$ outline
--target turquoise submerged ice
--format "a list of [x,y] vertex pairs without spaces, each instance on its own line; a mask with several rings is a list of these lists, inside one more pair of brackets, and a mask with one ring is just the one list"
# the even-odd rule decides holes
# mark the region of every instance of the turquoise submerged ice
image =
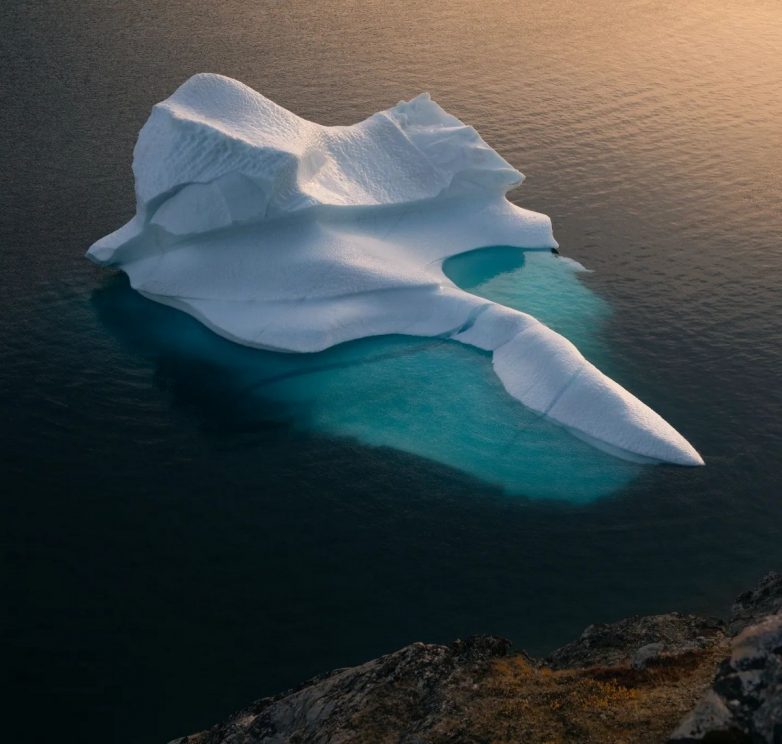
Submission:
[[[533,316],[458,286],[444,272],[446,260],[481,246],[513,246],[539,250],[556,246],[548,217],[513,206],[504,195],[524,179],[476,134],[424,95],[347,127],[325,127],[303,120],[236,81],[216,75],[196,75],[153,109],[133,153],[138,214],[125,226],[94,244],[87,255],[98,263],[120,267],[142,295],[187,312],[224,337],[248,346],[283,352],[317,352],[360,338],[401,334],[460,342],[488,353],[469,355],[478,388],[449,389],[442,376],[426,392],[400,368],[399,401],[410,407],[409,387],[417,385],[413,411],[399,412],[411,425],[410,440],[417,437],[414,419],[425,419],[444,395],[459,414],[451,425],[485,414],[479,388],[499,393],[499,385],[486,385],[488,354],[520,433],[544,417],[610,453],[635,461],[703,464],[694,448],[658,415],[587,361],[572,343]],[[470,447],[491,461],[523,459],[531,438],[520,434],[504,443],[502,458],[497,457],[495,440],[478,435]],[[351,417],[348,405],[336,427],[382,445],[384,422],[366,431]],[[419,453],[458,466],[444,444],[422,442],[413,448]],[[345,402],[357,395],[347,379]],[[548,444],[562,448],[564,440],[557,435]],[[584,446],[571,437],[570,447]],[[513,474],[493,479],[511,481]]]
[[[405,460],[405,468],[431,469],[434,460],[517,495],[582,502],[616,491],[638,473],[639,466],[610,456],[572,437],[567,431],[512,399],[492,371],[490,354],[444,338],[418,338],[397,335],[360,339],[313,354],[288,354],[259,350],[225,341],[185,314],[142,299],[119,282],[111,282],[96,294],[96,305],[106,324],[136,351],[158,361],[165,386],[179,400],[198,407],[209,421],[208,428],[231,432],[276,429],[281,425],[309,433],[316,432],[350,438],[366,444],[393,448],[426,458]],[[609,314],[609,306],[580,282],[577,266],[548,252],[496,247],[465,253],[446,262],[445,270],[453,280],[476,294],[514,307],[534,310],[536,316],[602,361],[612,359],[598,331]]]

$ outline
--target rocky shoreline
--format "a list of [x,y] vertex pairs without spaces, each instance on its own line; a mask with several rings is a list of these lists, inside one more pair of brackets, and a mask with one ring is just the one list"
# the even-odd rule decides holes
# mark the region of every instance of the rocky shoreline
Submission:
[[629,618],[615,623],[589,626],[580,637],[540,661],[511,650],[510,640],[492,636],[479,636],[445,645],[416,643],[356,667],[336,670],[309,680],[293,690],[257,701],[211,729],[175,740],[172,744],[342,743],[423,744],[506,742],[582,742],[639,744],[657,742],[719,744],[782,744],[782,574],[771,572],[758,585],[738,598],[727,621],[677,613]]

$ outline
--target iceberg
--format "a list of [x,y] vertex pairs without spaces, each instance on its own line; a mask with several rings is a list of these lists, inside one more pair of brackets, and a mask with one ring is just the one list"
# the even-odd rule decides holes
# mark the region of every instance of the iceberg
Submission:
[[94,244],[86,255],[96,263],[120,268],[141,295],[186,312],[223,337],[247,346],[282,352],[313,353],[354,339],[392,334],[446,338],[490,352],[494,370],[509,394],[533,411],[548,418],[597,447],[636,462],[702,465],[701,456],[678,432],[651,409],[588,362],[572,343],[528,314],[488,300],[457,287],[442,270],[445,260],[486,245],[548,250],[557,246],[548,217],[510,204],[505,193],[522,183],[523,176],[484,142],[478,134],[423,94],[350,126],[325,127],[300,118],[237,81],[215,74],[199,74],[186,81],[171,97],[156,105],[140,133],[133,156],[137,210],[130,222]]

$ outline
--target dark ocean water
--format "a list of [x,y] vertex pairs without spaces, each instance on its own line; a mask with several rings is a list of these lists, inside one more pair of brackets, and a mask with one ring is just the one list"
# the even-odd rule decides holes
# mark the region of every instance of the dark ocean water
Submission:
[[[778,2],[674,2],[583,3],[451,2],[137,2],[12,0],[0,9],[0,163],[0,400],[2,404],[2,581],[3,669],[9,680],[2,730],[7,741],[160,742],[210,724],[240,705],[333,667],[356,663],[414,640],[444,641],[475,632],[503,633],[532,652],[544,652],[597,621],[670,609],[723,612],[736,593],[782,561],[782,8]],[[235,76],[294,112],[325,124],[350,123],[426,89],[529,177],[513,200],[551,216],[562,251],[595,271],[580,280],[612,309],[600,330],[599,348],[611,350],[607,370],[678,428],[704,454],[706,468],[643,468],[615,493],[587,504],[526,499],[432,460],[295,425],[290,409],[269,398],[236,398],[236,369],[220,355],[192,353],[204,339],[199,325],[134,296],[124,280],[83,260],[85,248],[133,214],[131,150],[151,106],[199,70]],[[161,343],[160,328],[174,328],[177,343]]]

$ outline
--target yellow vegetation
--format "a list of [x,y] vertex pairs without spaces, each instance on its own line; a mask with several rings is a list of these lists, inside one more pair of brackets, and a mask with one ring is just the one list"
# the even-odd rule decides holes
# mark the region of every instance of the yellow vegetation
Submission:
[[658,660],[648,669],[636,670],[628,665],[559,671],[537,666],[521,655],[494,661],[463,702],[431,741],[490,742],[494,744],[560,744],[573,742],[579,744],[648,744],[664,742],[683,715],[692,708],[711,680],[717,660],[726,652],[719,644],[711,649]]

